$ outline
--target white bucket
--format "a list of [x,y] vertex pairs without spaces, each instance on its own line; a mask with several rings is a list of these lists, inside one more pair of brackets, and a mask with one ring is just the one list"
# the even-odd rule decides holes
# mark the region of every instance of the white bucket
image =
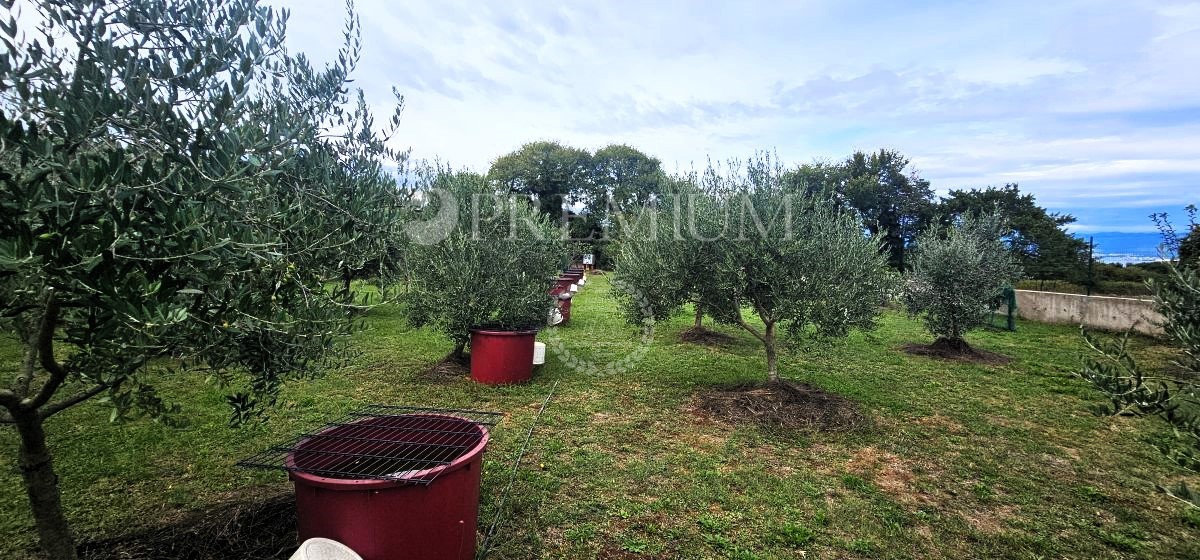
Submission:
[[545,363],[546,345],[540,342],[535,342],[534,344],[533,365],[542,365]]
[[303,542],[295,553],[291,556],[289,560],[363,560],[360,556],[347,546],[333,540],[322,538],[312,538]]

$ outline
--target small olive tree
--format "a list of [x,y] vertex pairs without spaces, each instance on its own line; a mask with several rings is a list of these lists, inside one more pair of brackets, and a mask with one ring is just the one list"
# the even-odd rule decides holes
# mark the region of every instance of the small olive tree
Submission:
[[566,245],[559,230],[526,198],[496,191],[484,176],[473,173],[442,170],[433,173],[431,181],[423,191],[429,202],[420,212],[432,228],[415,237],[408,249],[405,262],[408,291],[406,309],[409,322],[416,327],[430,325],[441,331],[455,343],[453,356],[461,360],[472,328],[492,328],[502,330],[521,330],[537,328],[545,324],[554,302],[548,290],[560,264],[566,256]]
[[[805,335],[844,336],[853,328],[872,328],[893,282],[879,239],[868,235],[856,215],[842,211],[829,199],[794,192],[783,183],[781,167],[764,153],[743,164],[732,163],[723,173],[710,165],[701,178],[701,192],[692,201],[679,203],[679,213],[670,208],[659,210],[658,219],[672,225],[665,230],[684,239],[662,237],[663,226],[654,229],[660,237],[649,236],[650,228],[638,230],[622,241],[623,256],[617,271],[625,298],[640,298],[665,307],[654,311],[660,318],[679,310],[690,298],[698,297],[717,321],[741,327],[762,343],[766,354],[768,380],[780,381],[777,360],[782,335]],[[699,289],[657,279],[685,273],[679,253],[689,249],[688,242],[701,240],[713,256],[710,272],[692,280],[705,282]],[[744,317],[746,309],[754,312],[761,322],[761,326]],[[628,304],[629,320],[641,321]]]
[[228,391],[236,422],[253,416],[272,402],[282,383],[339,364],[353,322],[351,293],[326,287],[341,276],[337,254],[377,246],[396,224],[393,185],[376,160],[388,155],[361,98],[356,104],[345,89],[357,52],[357,21],[351,17],[337,62],[321,70],[284,50],[284,18],[250,0],[38,1],[35,14],[19,19],[0,16],[0,184],[0,328],[21,343],[25,354],[0,393],[0,423],[13,426],[20,438],[17,460],[43,550],[54,560],[77,557],[46,438],[50,418],[93,397],[106,396],[116,419],[136,413],[181,421],[180,411],[155,392],[156,381],[184,369],[202,369]]
[[911,257],[902,296],[903,302],[910,314],[922,317],[928,330],[936,337],[935,345],[954,352],[969,352],[970,348],[964,339],[966,333],[984,324],[1002,290],[1016,282],[1020,275],[1020,267],[1002,238],[1005,226],[998,214],[983,214],[979,216],[965,216],[952,226],[934,225],[918,236],[915,250]]

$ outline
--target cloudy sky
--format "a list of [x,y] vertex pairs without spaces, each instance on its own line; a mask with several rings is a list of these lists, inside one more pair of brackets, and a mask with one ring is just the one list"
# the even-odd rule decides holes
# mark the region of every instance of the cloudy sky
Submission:
[[[1146,214],[1200,202],[1200,3],[1067,1],[927,2],[629,2],[610,0],[579,2],[527,2],[359,0],[365,46],[356,81],[383,110],[395,85],[407,99],[397,147],[412,147],[415,155],[485,171],[493,158],[534,139],[551,139],[593,150],[609,143],[627,143],[661,159],[669,171],[770,148],[791,164],[842,157],[856,149],[895,148],[910,156],[915,167],[940,190],[1018,182],[1048,207],[1079,216],[1078,231],[1146,231],[1153,228]],[[273,0],[290,9],[289,47],[327,61],[339,45],[343,10],[332,0]]]

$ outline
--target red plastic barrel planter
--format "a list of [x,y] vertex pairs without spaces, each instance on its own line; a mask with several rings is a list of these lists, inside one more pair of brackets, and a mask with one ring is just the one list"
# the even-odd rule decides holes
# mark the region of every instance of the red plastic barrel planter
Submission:
[[[320,436],[301,443],[285,460],[290,472],[296,491],[299,540],[317,537],[329,538],[347,545],[365,560],[468,560],[474,558],[483,452],[490,438],[486,427],[461,418],[432,413],[391,417],[368,418],[326,429]],[[375,476],[388,476],[394,480],[318,476],[301,470],[362,472],[376,469]],[[422,461],[415,470],[411,457],[419,457]],[[406,482],[435,479],[425,485]],[[409,458],[405,461],[387,460],[389,456]]]
[[556,279],[554,287],[551,290],[551,295],[556,295],[568,292],[571,285],[572,285],[578,280],[565,276],[561,276]]
[[532,375],[532,364],[536,331],[497,331],[478,329],[472,329],[470,345],[471,378],[478,382],[491,385],[499,385],[521,383],[529,380]]

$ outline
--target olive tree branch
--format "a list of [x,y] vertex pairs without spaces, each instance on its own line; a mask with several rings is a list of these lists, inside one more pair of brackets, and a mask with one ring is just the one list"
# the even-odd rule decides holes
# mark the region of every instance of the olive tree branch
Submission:
[[[36,365],[37,352],[35,347],[30,343],[26,350],[15,385],[16,394],[22,398],[28,395],[30,386],[34,375],[34,369]],[[33,342],[32,336],[29,336],[29,342]]]
[[15,410],[19,410],[21,404],[21,400],[15,392],[5,389],[0,391],[0,406],[3,406],[7,410],[0,411],[2,413],[11,421],[11,411]]
[[68,374],[67,370],[54,359],[54,335],[58,320],[59,307],[54,295],[47,296],[47,301],[41,324],[36,335],[37,349],[42,367],[49,373],[49,379],[45,382],[36,396],[21,403],[26,410],[34,410],[46,404],[67,378]]
[[48,418],[55,414],[91,398],[110,388],[109,384],[100,383],[88,389],[75,394],[66,399],[46,405],[39,415],[43,420]]
[[742,312],[740,302],[736,297],[733,302],[734,312],[734,316],[741,327],[751,334],[761,342],[765,344],[767,343],[765,336],[752,326],[745,321]]

